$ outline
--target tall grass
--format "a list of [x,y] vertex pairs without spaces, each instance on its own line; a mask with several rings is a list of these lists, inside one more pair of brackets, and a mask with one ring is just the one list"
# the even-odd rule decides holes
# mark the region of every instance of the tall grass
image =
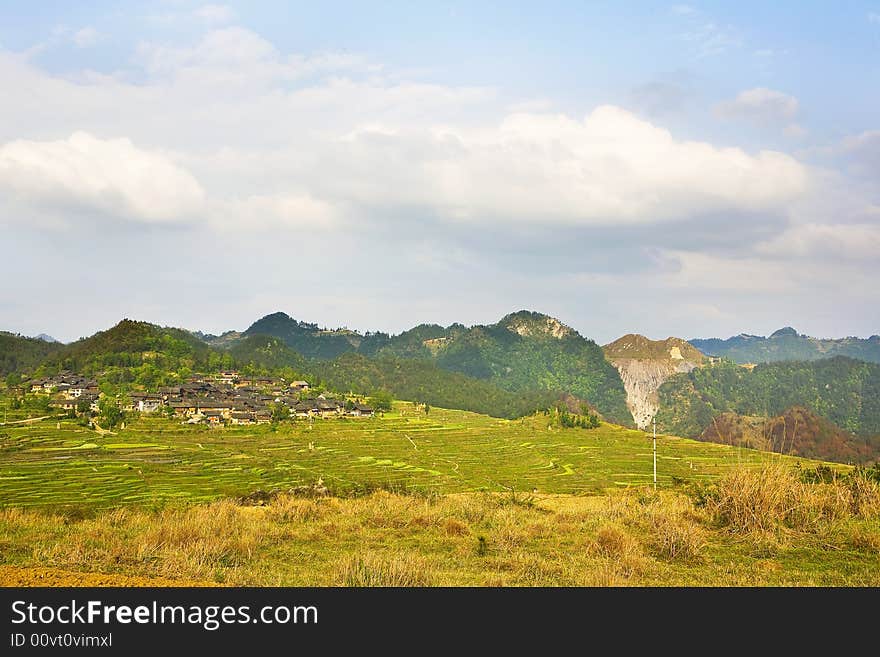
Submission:
[[856,476],[808,484],[797,471],[780,465],[762,469],[736,471],[718,480],[701,499],[680,492],[636,488],[595,496],[533,495],[526,504],[512,503],[509,495],[478,493],[430,497],[377,492],[353,498],[277,496],[264,506],[246,506],[232,501],[150,510],[127,507],[80,518],[14,509],[0,509],[0,565],[45,567],[63,570],[245,585],[346,586],[575,586],[791,584],[823,582],[880,586],[880,488],[875,481]]
[[836,477],[828,482],[811,483],[804,481],[796,469],[781,463],[774,463],[755,469],[741,469],[732,471],[721,478],[705,498],[706,509],[718,524],[738,533],[769,532],[782,528],[803,531],[814,531],[849,518],[874,518],[880,515],[880,484],[858,472],[846,477]]

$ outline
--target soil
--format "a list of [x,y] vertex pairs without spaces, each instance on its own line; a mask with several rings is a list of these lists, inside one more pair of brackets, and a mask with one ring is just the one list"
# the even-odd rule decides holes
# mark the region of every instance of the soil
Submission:
[[154,578],[119,574],[68,571],[59,569],[43,567],[22,567],[7,565],[0,565],[0,586],[5,587],[175,587],[220,586],[214,583],[180,580],[158,577]]

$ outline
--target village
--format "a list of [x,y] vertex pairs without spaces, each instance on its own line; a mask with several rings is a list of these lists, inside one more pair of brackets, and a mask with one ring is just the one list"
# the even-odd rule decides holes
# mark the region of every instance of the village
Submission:
[[[348,399],[342,400],[321,394],[309,397],[310,384],[303,380],[288,382],[279,377],[253,377],[234,371],[225,371],[217,374],[193,376],[182,385],[161,387],[155,392],[131,392],[119,399],[119,406],[123,412],[163,413],[191,424],[203,423],[213,426],[262,424],[289,418],[304,419],[342,417],[371,417],[375,415],[374,409],[358,400]],[[49,406],[76,415],[99,412],[99,399],[105,396],[100,391],[97,381],[69,371],[64,371],[55,376],[29,381],[28,388],[31,393],[50,395]]]

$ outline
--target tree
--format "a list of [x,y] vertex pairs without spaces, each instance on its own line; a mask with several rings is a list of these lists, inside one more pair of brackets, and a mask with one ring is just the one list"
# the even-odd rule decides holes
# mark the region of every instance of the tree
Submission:
[[376,411],[391,411],[393,399],[391,393],[385,390],[378,390],[369,398],[368,402]]
[[99,400],[100,423],[108,429],[112,429],[123,422],[125,418],[125,414],[118,405],[115,400],[106,397]]
[[90,410],[91,403],[88,399],[80,398],[76,405],[76,413],[81,414],[87,414]]
[[279,422],[287,420],[290,418],[290,410],[288,406],[280,402],[269,404],[272,420],[274,422]]

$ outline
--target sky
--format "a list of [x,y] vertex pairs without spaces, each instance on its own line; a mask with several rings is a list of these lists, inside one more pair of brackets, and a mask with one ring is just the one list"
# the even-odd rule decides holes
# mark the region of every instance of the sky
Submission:
[[880,334],[880,2],[664,2],[231,2],[0,2],[0,329],[70,341],[107,328],[124,317],[209,332],[240,330],[275,310],[323,326],[396,333],[420,323],[484,325],[522,308],[548,313],[603,345],[626,333],[689,338],[769,333],[785,325],[819,338]]

